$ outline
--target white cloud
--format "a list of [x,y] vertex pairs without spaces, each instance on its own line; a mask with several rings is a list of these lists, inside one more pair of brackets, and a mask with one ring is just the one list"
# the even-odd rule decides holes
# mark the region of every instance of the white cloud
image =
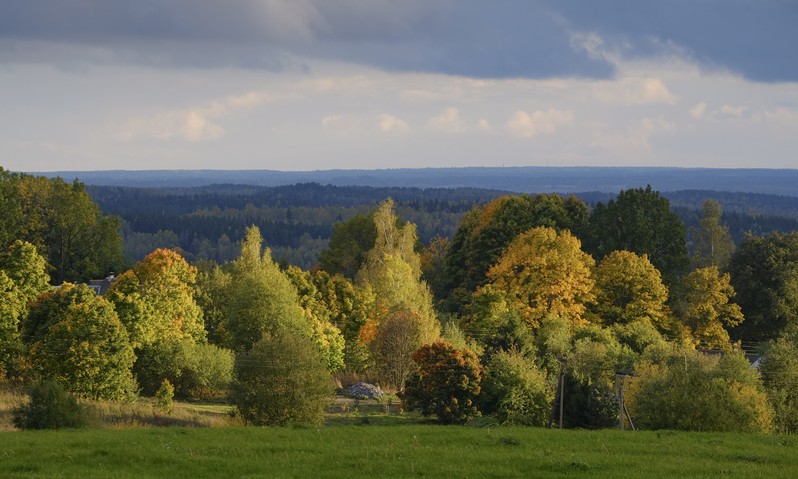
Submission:
[[669,90],[667,86],[662,80],[655,78],[624,78],[620,80],[608,82],[602,82],[596,85],[595,90],[595,99],[608,103],[617,103],[631,106],[664,103],[665,104],[675,104],[678,98]]
[[518,137],[529,138],[535,137],[541,135],[549,135],[553,133],[558,129],[562,127],[573,125],[573,115],[571,111],[567,111],[551,108],[545,111],[536,111],[531,114],[520,110],[516,111],[507,122],[506,126],[511,135]]
[[377,121],[377,125],[380,131],[387,133],[399,134],[408,132],[410,128],[408,124],[403,120],[393,115],[385,113],[378,116]]
[[164,111],[145,116],[131,118],[117,130],[116,139],[123,141],[130,141],[140,138],[163,140],[179,139],[192,142],[221,139],[225,134],[224,128],[216,121],[237,111],[250,109],[272,99],[267,93],[254,91],[243,95],[225,97],[197,107]]
[[728,117],[738,118],[742,118],[747,109],[747,106],[738,106],[724,105],[719,111],[721,115]]
[[487,131],[492,131],[492,126],[489,121],[483,118],[478,121],[478,125],[477,125],[480,130]]
[[693,118],[700,119],[704,117],[706,113],[707,108],[707,104],[704,102],[700,102],[695,105],[689,110],[690,114]]
[[141,138],[164,140],[181,139],[187,141],[215,140],[224,136],[225,132],[221,126],[213,121],[201,110],[187,110],[169,111],[145,117],[132,118],[118,131],[116,138],[122,141],[130,141]]
[[433,131],[448,133],[461,133],[467,131],[467,126],[464,120],[460,116],[459,112],[456,108],[448,107],[440,114],[430,119],[427,123],[427,128]]

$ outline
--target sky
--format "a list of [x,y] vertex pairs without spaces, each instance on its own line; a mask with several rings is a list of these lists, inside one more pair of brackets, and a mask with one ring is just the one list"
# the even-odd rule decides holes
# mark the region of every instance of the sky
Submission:
[[0,0],[0,166],[14,171],[194,169],[241,169],[302,170],[488,166],[656,166],[724,168],[797,168],[798,159],[798,0],[225,0]]

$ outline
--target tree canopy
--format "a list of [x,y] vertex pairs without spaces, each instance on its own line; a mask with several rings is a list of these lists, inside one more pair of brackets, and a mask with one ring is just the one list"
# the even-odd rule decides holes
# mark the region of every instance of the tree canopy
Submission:
[[599,260],[615,250],[626,250],[640,255],[646,254],[651,262],[661,273],[666,284],[673,284],[680,275],[686,272],[689,262],[685,238],[685,227],[677,215],[671,211],[669,201],[649,186],[644,189],[640,188],[621,191],[615,200],[610,200],[607,204],[599,203],[592,212],[584,240],[585,250]]
[[511,195],[499,197],[483,206],[477,206],[468,213],[459,226],[450,244],[445,266],[448,279],[446,294],[454,297],[447,308],[455,312],[468,302],[471,293],[488,282],[486,274],[492,265],[496,263],[516,236],[535,227],[544,226],[560,230],[581,231],[587,222],[588,210],[585,204],[573,196],[566,198],[556,194],[541,194],[537,195]]
[[534,329],[539,325],[541,319],[548,315],[554,315],[567,318],[576,323],[584,323],[586,306],[594,301],[593,287],[594,283],[591,273],[594,263],[593,259],[581,250],[579,240],[566,230],[559,232],[547,227],[537,227],[519,235],[509,246],[496,264],[486,273],[492,285],[506,294],[511,300],[527,323]]
[[733,338],[744,338],[750,341],[774,340],[785,327],[798,321],[798,232],[776,233],[763,237],[748,236],[734,253],[729,266],[731,284],[737,293],[736,302],[741,308],[746,320],[731,330]]
[[594,273],[596,301],[591,309],[601,323],[609,325],[616,324],[626,324],[636,321],[646,322],[656,327],[660,332],[667,332],[670,328],[670,312],[667,306],[668,290],[662,283],[660,273],[648,259],[647,254],[640,255],[627,251],[615,251],[608,254],[599,264]]

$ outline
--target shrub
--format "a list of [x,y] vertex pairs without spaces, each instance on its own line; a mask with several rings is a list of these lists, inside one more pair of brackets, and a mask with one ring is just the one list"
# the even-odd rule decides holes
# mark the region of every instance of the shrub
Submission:
[[470,349],[459,349],[445,341],[440,340],[430,345],[421,346],[412,356],[419,369],[409,378],[401,395],[407,409],[419,409],[424,416],[436,415],[441,424],[464,424],[470,419],[480,415],[476,402],[481,390],[482,369],[476,356]]
[[236,378],[232,386],[231,399],[246,422],[256,425],[285,425],[293,423],[305,423],[318,424],[323,420],[324,407],[332,393],[332,382],[325,363],[310,339],[288,330],[266,335],[247,352],[242,352],[236,357],[235,370]]
[[770,344],[761,363],[760,370],[770,402],[774,409],[776,430],[781,433],[798,433],[798,381],[795,380],[798,376],[798,327],[790,324],[777,340]]
[[209,344],[195,343],[190,340],[177,340],[152,343],[140,348],[134,370],[143,394],[153,396],[165,379],[175,386],[175,396],[183,398],[206,398],[220,395],[229,385],[232,380],[234,357],[232,351]]
[[703,431],[730,431],[761,432],[771,430],[773,416],[763,389],[761,380],[741,353],[728,353],[721,358],[704,355],[695,351],[683,351],[668,357],[663,363],[647,363],[637,368],[638,377],[628,388],[627,401],[636,425],[650,429],[669,429]]
[[87,410],[77,402],[76,398],[66,391],[60,383],[50,380],[44,380],[34,383],[29,392],[30,399],[28,403],[13,410],[13,424],[19,429],[46,429],[79,428],[87,426]]
[[484,414],[493,414],[501,423],[534,426],[544,426],[549,418],[553,396],[551,389],[547,386],[545,373],[538,369],[531,360],[516,352],[507,352],[501,351],[494,355],[489,364],[485,380],[482,385],[483,393],[480,399],[481,409]]
[[175,389],[173,385],[166,379],[164,379],[161,384],[160,388],[155,392],[156,405],[167,414],[171,414],[174,406],[173,400]]

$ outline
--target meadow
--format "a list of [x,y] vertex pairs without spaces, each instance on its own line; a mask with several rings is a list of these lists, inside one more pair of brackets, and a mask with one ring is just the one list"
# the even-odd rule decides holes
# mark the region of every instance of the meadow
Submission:
[[125,478],[160,477],[197,479],[207,477],[466,477],[481,478],[518,477],[645,477],[649,479],[664,477],[723,477],[794,477],[798,468],[798,441],[790,436],[732,434],[616,431],[568,431],[505,427],[495,428],[455,427],[416,424],[410,425],[357,425],[293,428],[226,427],[222,428],[157,428],[0,432],[0,478]]
[[167,415],[144,399],[131,404],[90,403],[93,424],[89,429],[46,431],[15,431],[10,421],[10,408],[21,400],[20,394],[4,391],[0,400],[0,478],[136,478],[157,477],[201,479],[207,477],[289,478],[324,477],[456,477],[460,478],[567,477],[644,477],[648,479],[679,477],[766,477],[770,478],[795,477],[798,472],[798,438],[791,436],[719,433],[561,430],[497,426],[489,420],[475,420],[471,426],[437,426],[414,414],[401,413],[396,402],[354,401],[340,398],[329,406],[325,425],[281,428],[246,427],[232,414],[229,405],[176,402],[174,411]]

